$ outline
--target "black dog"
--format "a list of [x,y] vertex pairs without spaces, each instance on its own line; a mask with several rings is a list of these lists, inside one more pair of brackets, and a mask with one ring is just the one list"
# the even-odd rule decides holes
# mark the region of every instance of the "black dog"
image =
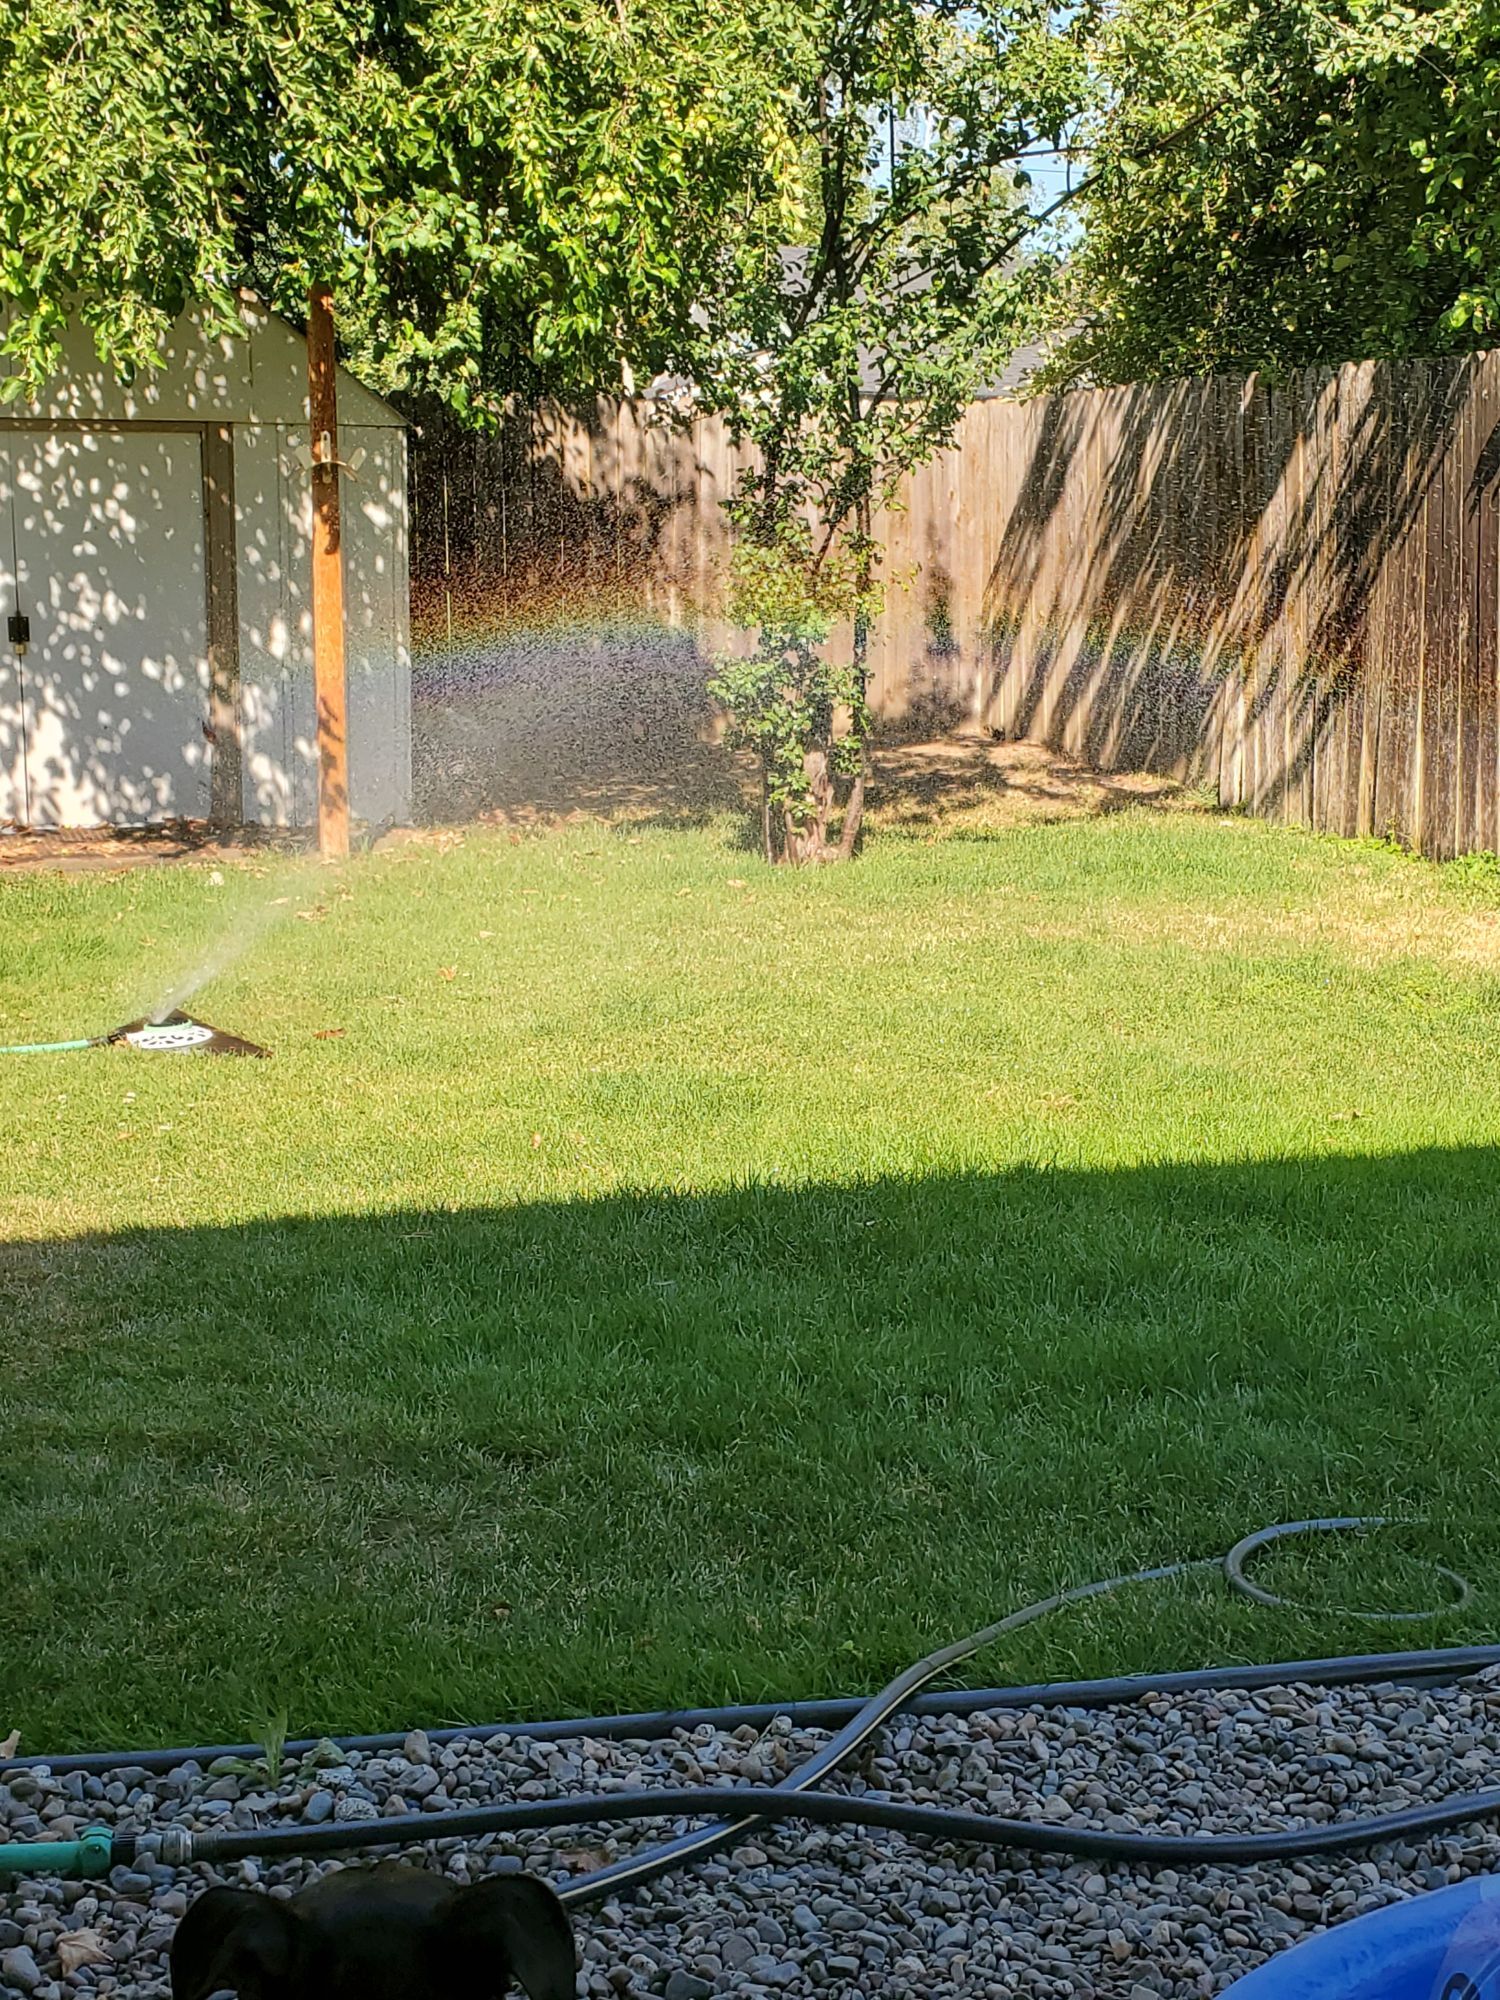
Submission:
[[172,2000],[206,2000],[209,1995],[230,1989],[244,2000],[499,2000],[516,1981],[533,2000],[574,2000],[576,1951],[569,1918],[555,1893],[538,1879],[517,1873],[500,1874],[463,1888],[425,1870],[389,1862],[375,1869],[332,1872],[287,1900],[223,1887],[210,1889],[188,1909],[174,1937],[170,1955]]

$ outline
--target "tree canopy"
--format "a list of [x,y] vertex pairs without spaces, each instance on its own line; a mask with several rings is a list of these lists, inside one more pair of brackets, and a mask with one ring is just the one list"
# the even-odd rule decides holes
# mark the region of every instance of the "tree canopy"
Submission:
[[1500,14],[1485,0],[1124,0],[1106,16],[1095,44],[1092,101],[1078,133],[1089,177],[1079,207],[1084,230],[1059,304],[1058,321],[1075,326],[1052,367],[1052,379],[1118,381],[1468,350],[1495,341],[1500,321]]
[[373,387],[432,395],[465,413],[511,391],[620,378],[622,355],[647,368],[673,362],[731,206],[771,202],[796,161],[785,132],[770,5],[648,0],[233,0],[0,0],[0,308],[13,395],[34,387],[56,363],[61,327],[79,312],[104,358],[125,373],[150,363],[165,327],[190,300],[217,326],[234,324],[241,287],[296,315],[314,279],[334,287],[344,350]]

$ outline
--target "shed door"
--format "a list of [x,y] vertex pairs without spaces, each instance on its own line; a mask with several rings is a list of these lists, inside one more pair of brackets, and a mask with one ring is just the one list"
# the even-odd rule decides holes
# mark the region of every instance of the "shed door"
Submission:
[[139,824],[208,814],[210,763],[205,733],[209,682],[201,440],[198,431],[0,431],[0,542],[8,545],[0,570],[0,613],[21,612],[30,622],[29,644],[19,657],[9,644],[0,678],[0,788],[6,783],[8,704],[19,694],[20,760],[21,819],[33,825]]
[[25,760],[20,671],[22,659],[10,642],[7,622],[17,608],[13,523],[10,498],[13,480],[12,453],[15,437],[0,430],[0,826],[26,823]]

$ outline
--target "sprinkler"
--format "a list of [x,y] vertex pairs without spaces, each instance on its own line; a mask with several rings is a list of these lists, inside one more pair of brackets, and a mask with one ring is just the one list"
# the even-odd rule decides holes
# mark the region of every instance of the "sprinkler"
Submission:
[[122,1025],[102,1035],[55,1042],[0,1046],[0,1056],[68,1052],[107,1046],[126,1047],[145,1053],[217,1055],[269,1057],[268,1049],[199,1020],[176,1008],[156,1018],[143,1017]]
[[133,1049],[150,1053],[182,1053],[268,1057],[270,1050],[196,1019],[177,1008],[157,1019],[143,1018],[115,1029],[102,1039],[109,1045],[125,1044]]

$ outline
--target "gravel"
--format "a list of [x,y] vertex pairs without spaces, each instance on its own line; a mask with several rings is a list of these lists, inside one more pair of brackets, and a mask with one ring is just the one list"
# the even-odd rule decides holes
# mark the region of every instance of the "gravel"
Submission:
[[[577,1915],[580,1996],[766,2000],[886,1995],[953,2000],[1206,2000],[1273,1954],[1324,1928],[1428,1889],[1500,1868],[1500,1832],[1485,1826],[1353,1857],[1244,1868],[1141,1869],[921,1844],[875,1830],[786,1826],[769,1830],[692,1870]],[[1438,1690],[1289,1688],[1151,1696],[1108,1711],[1034,1710],[896,1721],[844,1783],[926,1803],[1112,1829],[1241,1831],[1347,1819],[1486,1787],[1500,1767],[1500,1672]],[[419,1730],[396,1753],[325,1752],[281,1773],[280,1782],[217,1763],[154,1776],[127,1765],[101,1778],[22,1771],[0,1786],[0,1839],[67,1838],[96,1822],[136,1831],[173,1821],[199,1828],[355,1820],[581,1791],[777,1780],[827,1739],[781,1719],[762,1731],[699,1729],[658,1742],[497,1738],[434,1747]],[[0,1901],[0,1992],[38,1999],[165,2000],[169,1937],[192,1896],[213,1879],[288,1894],[334,1863],[246,1861],[219,1871],[140,1865],[99,1884],[25,1880]],[[676,1828],[662,1821],[647,1831],[616,1827],[427,1845],[420,1855],[461,1882],[516,1862],[559,1880],[664,1838]]]

